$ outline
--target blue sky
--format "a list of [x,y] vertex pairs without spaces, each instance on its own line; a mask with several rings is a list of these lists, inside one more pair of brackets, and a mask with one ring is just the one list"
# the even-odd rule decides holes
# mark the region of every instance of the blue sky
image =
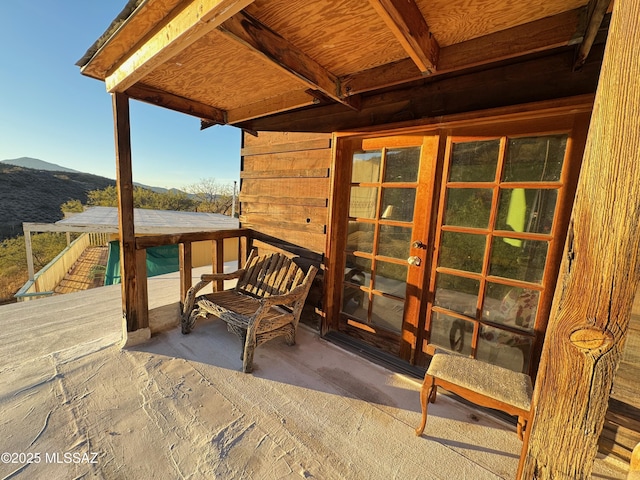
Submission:
[[[102,82],[83,76],[75,64],[125,6],[127,0],[50,0],[0,1],[0,160],[24,157],[33,157],[70,168],[115,179],[115,160],[111,98]],[[222,183],[230,183],[239,179],[240,149],[240,131],[232,127],[215,126],[200,132],[197,118],[132,100],[130,104],[133,168],[134,181],[152,186],[182,188],[206,178],[213,178]]]

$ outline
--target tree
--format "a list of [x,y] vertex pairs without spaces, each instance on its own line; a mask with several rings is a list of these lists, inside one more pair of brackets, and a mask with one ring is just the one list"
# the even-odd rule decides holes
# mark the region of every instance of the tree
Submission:
[[[136,186],[133,193],[134,199],[134,208],[165,210],[190,211],[196,210],[197,202],[193,200],[184,192],[172,190],[165,193],[156,192],[142,187]],[[118,202],[117,189],[113,186],[109,186],[101,190],[93,190],[88,193],[88,206],[97,206],[118,207]]]
[[61,205],[61,210],[63,214],[70,213],[79,213],[84,211],[84,208],[80,200],[75,199],[77,200],[70,200],[66,202]]
[[198,182],[187,187],[187,191],[192,194],[197,204],[197,211],[204,212],[219,213],[229,215],[231,214],[233,201],[233,185],[220,183],[213,178],[202,179]]

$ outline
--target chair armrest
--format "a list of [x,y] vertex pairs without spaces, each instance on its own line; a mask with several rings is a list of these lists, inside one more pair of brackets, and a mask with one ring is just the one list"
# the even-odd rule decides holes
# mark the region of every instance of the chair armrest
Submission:
[[199,291],[209,284],[213,280],[203,279],[201,281],[189,288],[184,298],[183,305],[182,318],[187,319],[193,310],[196,296]]
[[204,274],[200,277],[202,281],[209,281],[207,282],[222,280],[229,280],[239,278],[245,273],[245,269],[240,269],[230,273],[220,273]]

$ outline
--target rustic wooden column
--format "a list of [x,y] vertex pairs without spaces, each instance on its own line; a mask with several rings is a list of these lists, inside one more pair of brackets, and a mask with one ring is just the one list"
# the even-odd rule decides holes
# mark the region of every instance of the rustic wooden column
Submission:
[[[133,196],[129,110],[128,97],[122,93],[113,93],[112,98],[116,154],[116,175],[118,198],[118,214],[120,241],[120,256],[122,295],[123,329],[127,337],[130,332],[134,332],[148,327],[148,320],[145,315],[141,315],[138,303],[139,295],[137,281],[137,265],[135,242]],[[129,344],[128,337],[124,338],[125,344]]]
[[640,272],[640,57],[640,0],[622,0],[615,3],[578,189],[534,393],[534,412],[531,430],[527,434],[521,479],[586,479],[590,476],[615,374],[621,355]]

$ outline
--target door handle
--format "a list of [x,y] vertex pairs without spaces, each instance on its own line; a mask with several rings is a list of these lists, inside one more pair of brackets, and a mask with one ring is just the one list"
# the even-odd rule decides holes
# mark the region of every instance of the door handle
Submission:
[[412,247],[415,248],[426,249],[426,245],[422,242],[419,240],[417,240],[412,243]]
[[416,266],[420,266],[421,262],[421,258],[417,256],[410,256],[407,260],[408,264],[411,265]]

